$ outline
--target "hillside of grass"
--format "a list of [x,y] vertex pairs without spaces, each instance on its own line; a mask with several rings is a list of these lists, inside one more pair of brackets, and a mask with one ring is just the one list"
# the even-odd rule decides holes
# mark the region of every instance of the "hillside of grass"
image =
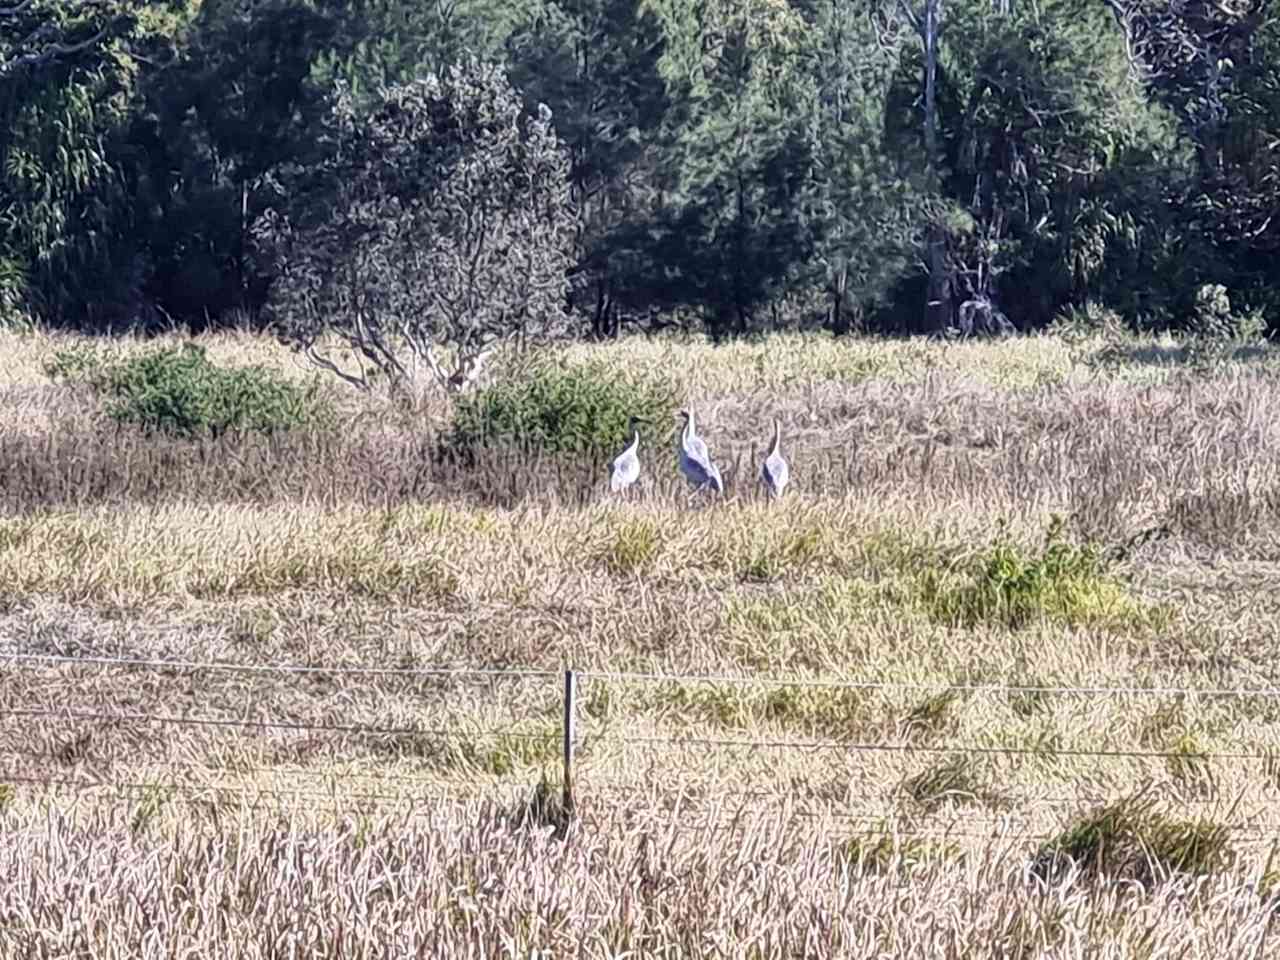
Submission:
[[[245,955],[285,955],[248,946],[298,912],[322,911],[305,936],[319,955],[360,955],[400,923],[406,950],[435,942],[483,954],[793,955],[1074,956],[1264,955],[1279,833],[1280,663],[1280,353],[1266,345],[1205,356],[1175,340],[1045,336],[960,344],[783,336],[722,347],[659,338],[563,348],[550,358],[498,357],[491,395],[462,420],[444,397],[364,395],[324,379],[273,343],[243,335],[135,342],[0,332],[0,826],[0,913],[13,929],[47,951],[138,952],[146,933],[124,906],[130,896],[166,917],[161,953],[211,947],[183,918],[186,903],[224,905],[227,938]],[[726,478],[723,501],[692,501],[675,467],[676,408],[688,405]],[[634,496],[610,496],[605,463],[632,403],[656,413],[639,446],[644,475]],[[576,820],[558,812],[562,670],[579,671]],[[753,479],[777,416],[795,481],[780,503],[767,503]],[[521,440],[519,423],[537,423],[543,440]],[[121,896],[90,889],[111,872]],[[580,439],[550,444],[545,432],[564,429]],[[185,883],[185,901],[154,892]]]

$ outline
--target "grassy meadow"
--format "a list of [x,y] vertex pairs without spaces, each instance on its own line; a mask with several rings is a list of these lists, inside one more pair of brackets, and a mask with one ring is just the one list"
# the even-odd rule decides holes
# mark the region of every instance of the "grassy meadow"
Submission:
[[[494,449],[462,463],[435,456],[451,414],[442,396],[402,401],[320,380],[327,421],[285,433],[190,439],[152,435],[109,418],[92,388],[48,375],[52,359],[92,347],[124,358],[155,346],[128,339],[97,347],[69,336],[0,333],[0,911],[0,956],[528,956],[1069,958],[1275,956],[1280,875],[1280,350],[1258,346],[1205,361],[1174,340],[1039,337],[954,343],[787,336],[720,347],[665,338],[563,348],[559,365],[660,382],[689,405],[727,481],[723,501],[692,501],[675,468],[676,421],[641,430],[642,480],[634,496],[610,497],[604,461]],[[269,339],[228,333],[199,339],[216,364],[265,366],[302,385],[320,375]],[[580,671],[575,817],[558,810],[562,678],[566,667]],[[753,479],[777,416],[795,481],[781,502],[766,502]],[[518,377],[522,359],[498,358],[494,377]],[[114,665],[118,658],[189,665]]]

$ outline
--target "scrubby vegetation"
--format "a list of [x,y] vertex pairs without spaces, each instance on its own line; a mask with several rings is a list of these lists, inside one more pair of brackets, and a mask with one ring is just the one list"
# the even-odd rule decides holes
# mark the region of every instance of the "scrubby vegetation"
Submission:
[[178,347],[161,348],[114,360],[85,345],[55,351],[43,369],[54,382],[84,382],[105,399],[104,412],[114,421],[189,438],[207,435],[216,438],[230,430],[271,433],[323,422],[330,411],[318,398],[314,384],[303,388],[262,367],[224,368],[212,363],[201,346],[188,343]]
[[640,379],[600,364],[565,367],[551,361],[535,362],[533,368],[458,399],[445,449],[455,452],[473,452],[484,447],[509,445],[527,451],[579,454],[601,461],[617,453],[629,438],[628,425],[630,416],[642,417],[655,426],[645,431],[658,436],[669,435],[677,403],[670,385],[655,377]]

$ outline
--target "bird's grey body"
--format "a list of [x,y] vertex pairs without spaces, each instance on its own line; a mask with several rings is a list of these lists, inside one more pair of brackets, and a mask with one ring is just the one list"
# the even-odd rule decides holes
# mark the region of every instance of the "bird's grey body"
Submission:
[[621,492],[632,486],[638,480],[640,473],[640,463],[637,455],[639,439],[638,423],[648,421],[632,416],[629,424],[633,436],[626,447],[610,464],[610,490],[615,493]]
[[771,447],[761,467],[761,479],[765,486],[770,499],[780,497],[789,481],[789,467],[780,450],[780,422],[775,418],[774,423],[774,435]]
[[719,470],[711,460],[706,444],[696,433],[692,411],[680,411],[685,421],[678,448],[678,458],[680,470],[697,491],[710,488],[719,494],[723,494],[723,482]]

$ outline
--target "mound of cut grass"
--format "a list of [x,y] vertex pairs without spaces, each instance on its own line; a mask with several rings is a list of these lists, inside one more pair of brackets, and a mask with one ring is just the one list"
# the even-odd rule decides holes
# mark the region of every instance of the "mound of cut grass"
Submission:
[[1205,817],[1180,819],[1157,809],[1155,798],[1142,792],[1083,814],[1039,850],[1033,862],[1033,872],[1045,879],[1055,879],[1073,865],[1086,880],[1134,881],[1148,888],[1175,874],[1211,875],[1231,866],[1230,828]]

